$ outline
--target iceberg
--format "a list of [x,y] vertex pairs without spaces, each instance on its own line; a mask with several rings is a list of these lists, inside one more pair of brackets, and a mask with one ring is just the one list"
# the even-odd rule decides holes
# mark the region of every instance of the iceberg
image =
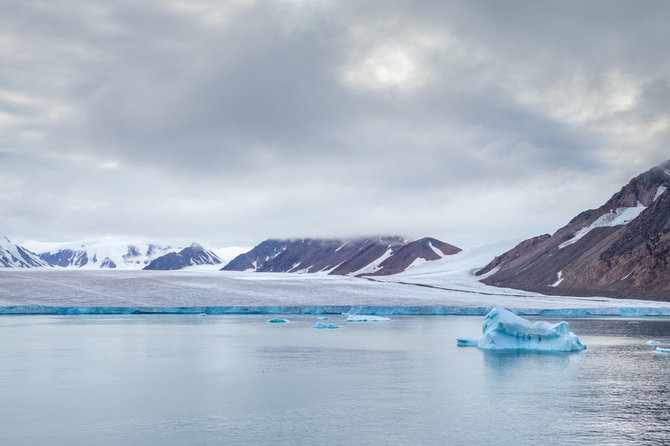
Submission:
[[332,329],[343,328],[339,325],[338,325],[331,323],[317,322],[313,327],[313,328],[318,329]]
[[670,348],[666,348],[656,347],[656,351],[660,353],[663,353],[670,354]]
[[545,351],[580,351],[587,348],[575,334],[569,331],[568,323],[564,321],[554,324],[544,321],[532,322],[522,318],[503,308],[496,307],[486,315],[482,329],[483,335],[478,338],[471,338],[461,337],[457,339],[457,346],[473,346],[486,350],[522,350]]
[[387,317],[367,315],[349,315],[346,320],[348,322],[381,322],[390,321],[391,319]]
[[660,345],[660,341],[654,340],[649,340],[645,342],[647,343],[645,344],[650,345]]
[[267,321],[269,323],[288,323],[289,321],[290,320],[279,318],[274,318]]

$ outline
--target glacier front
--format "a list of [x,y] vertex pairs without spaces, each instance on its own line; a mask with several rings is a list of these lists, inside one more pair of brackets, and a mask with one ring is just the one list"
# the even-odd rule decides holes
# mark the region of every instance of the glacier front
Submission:
[[522,350],[545,351],[580,351],[587,348],[575,334],[569,331],[568,323],[564,321],[554,324],[544,321],[532,322],[516,315],[510,311],[500,307],[496,307],[487,314],[482,329],[483,335],[478,338],[458,338],[456,343],[460,346],[474,346],[486,350]]

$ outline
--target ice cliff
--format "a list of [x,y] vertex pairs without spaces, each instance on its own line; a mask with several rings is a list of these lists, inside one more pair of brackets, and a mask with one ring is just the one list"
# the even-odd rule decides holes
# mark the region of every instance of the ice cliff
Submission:
[[524,350],[547,351],[579,351],[587,348],[575,334],[569,331],[568,323],[564,321],[554,324],[544,321],[532,322],[522,318],[503,308],[497,307],[492,310],[486,315],[482,329],[483,335],[478,338],[457,338],[458,346],[475,346],[481,349],[490,350]]

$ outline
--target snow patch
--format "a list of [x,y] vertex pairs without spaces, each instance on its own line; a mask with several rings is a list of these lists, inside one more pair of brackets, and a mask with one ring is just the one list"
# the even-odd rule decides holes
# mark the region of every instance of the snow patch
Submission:
[[666,186],[659,186],[657,189],[656,193],[653,200],[654,201],[659,198],[662,194],[666,192],[667,188]]
[[560,284],[564,279],[562,276],[562,270],[557,273],[557,280],[552,284],[548,286],[552,287],[556,287],[560,285]]
[[611,211],[601,216],[588,226],[581,229],[575,233],[574,237],[560,244],[558,249],[562,249],[575,243],[594,229],[601,227],[611,227],[628,224],[640,215],[645,209],[647,208],[638,201],[637,205],[634,207],[629,207],[619,208],[613,211]]
[[474,346],[486,350],[522,350],[545,351],[579,351],[587,348],[575,334],[569,331],[568,323],[564,321],[554,324],[545,321],[531,322],[516,315],[510,311],[497,306],[486,315],[482,329],[483,335],[478,338],[458,338],[457,342],[459,346]]

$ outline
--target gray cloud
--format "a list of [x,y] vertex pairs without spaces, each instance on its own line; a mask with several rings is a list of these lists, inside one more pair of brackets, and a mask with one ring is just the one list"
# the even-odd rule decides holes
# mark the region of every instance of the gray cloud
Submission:
[[554,230],[582,208],[596,206],[630,177],[667,158],[670,120],[667,110],[670,35],[663,20],[670,8],[663,2],[495,2],[208,1],[109,2],[102,6],[72,0],[55,4],[27,1],[8,5],[0,21],[0,170],[2,231],[22,237],[73,237],[116,233],[169,237],[197,237],[228,242],[253,242],[268,236],[333,235],[385,232],[465,238],[523,236]]

